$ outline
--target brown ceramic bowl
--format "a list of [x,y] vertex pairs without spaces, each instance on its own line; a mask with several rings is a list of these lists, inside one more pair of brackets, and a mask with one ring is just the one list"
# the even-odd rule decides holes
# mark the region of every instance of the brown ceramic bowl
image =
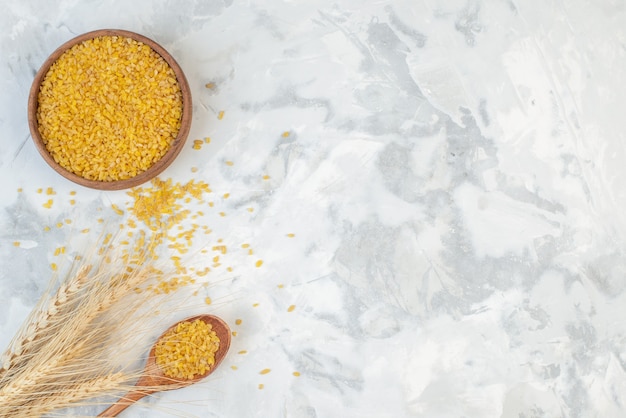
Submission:
[[[103,190],[119,190],[134,187],[147,182],[161,173],[170,165],[182,149],[189,133],[192,117],[192,102],[190,89],[184,73],[173,57],[162,47],[154,41],[136,33],[123,30],[102,29],[86,33],[72,39],[62,45],[52,53],[44,63],[36,75],[31,88],[28,101],[28,121],[31,135],[38,150],[45,160],[53,169],[64,177],[78,184],[91,188]],[[55,161],[48,151],[39,130],[37,118],[38,104],[38,96],[42,82],[52,64],[68,49],[80,43],[101,36],[117,36],[130,38],[143,43],[147,45],[164,59],[174,72],[182,93],[182,115],[181,126],[175,139],[161,159],[154,163],[151,167],[132,178],[112,181],[100,181],[87,179],[64,168]]]

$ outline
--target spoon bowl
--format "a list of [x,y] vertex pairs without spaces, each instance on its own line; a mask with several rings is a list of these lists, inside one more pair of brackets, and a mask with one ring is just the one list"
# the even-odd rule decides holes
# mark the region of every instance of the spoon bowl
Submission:
[[181,388],[194,384],[205,378],[215,370],[225,357],[230,345],[231,339],[231,333],[227,324],[221,319],[212,315],[198,315],[183,320],[176,323],[167,329],[157,340],[157,342],[163,338],[165,334],[177,326],[180,322],[192,322],[199,319],[210,325],[220,341],[218,350],[215,352],[214,363],[205,373],[197,375],[190,379],[179,379],[166,376],[157,364],[155,354],[156,342],[151,349],[143,373],[135,385],[136,389],[127,393],[114,404],[98,415],[101,417],[114,417],[131,405],[144,397],[157,392]]

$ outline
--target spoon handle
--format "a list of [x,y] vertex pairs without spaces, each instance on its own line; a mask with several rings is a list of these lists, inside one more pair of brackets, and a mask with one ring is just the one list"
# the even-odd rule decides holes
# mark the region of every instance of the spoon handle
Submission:
[[154,392],[143,390],[137,390],[129,392],[108,408],[97,416],[100,417],[115,417],[124,410],[137,401],[150,394]]

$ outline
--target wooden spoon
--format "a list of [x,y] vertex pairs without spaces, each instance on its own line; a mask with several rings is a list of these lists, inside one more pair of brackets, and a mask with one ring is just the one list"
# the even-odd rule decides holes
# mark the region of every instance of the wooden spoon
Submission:
[[[227,324],[221,319],[215,316],[209,315],[198,315],[179,322],[191,322],[199,319],[211,325],[220,341],[218,350],[215,354],[215,362],[213,366],[203,374],[194,376],[192,379],[179,379],[166,376],[161,369],[156,363],[155,354],[156,342],[150,351],[144,371],[136,384],[137,389],[129,392],[100,414],[97,416],[104,417],[114,417],[131,405],[140,399],[148,395],[161,391],[176,389],[191,385],[201,380],[206,377],[214,371],[224,358],[229,348],[231,339],[231,333]],[[178,322],[166,330],[159,338],[157,342],[169,331],[178,325]]]

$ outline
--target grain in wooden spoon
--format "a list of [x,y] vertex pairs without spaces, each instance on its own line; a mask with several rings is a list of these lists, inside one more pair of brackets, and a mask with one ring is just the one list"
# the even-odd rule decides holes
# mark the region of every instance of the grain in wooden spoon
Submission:
[[[230,345],[230,329],[224,321],[214,315],[198,315],[184,320],[173,325],[161,335],[150,351],[144,372],[136,384],[136,388],[125,395],[114,404],[99,415],[103,417],[114,417],[131,405],[146,396],[161,391],[176,389],[191,385],[200,381],[212,373],[225,357]],[[192,323],[197,320],[202,321],[209,325],[219,340],[219,345],[213,356],[213,364],[203,372],[188,378],[166,376],[166,369],[158,364],[156,351],[160,341],[176,330],[180,324]]]

